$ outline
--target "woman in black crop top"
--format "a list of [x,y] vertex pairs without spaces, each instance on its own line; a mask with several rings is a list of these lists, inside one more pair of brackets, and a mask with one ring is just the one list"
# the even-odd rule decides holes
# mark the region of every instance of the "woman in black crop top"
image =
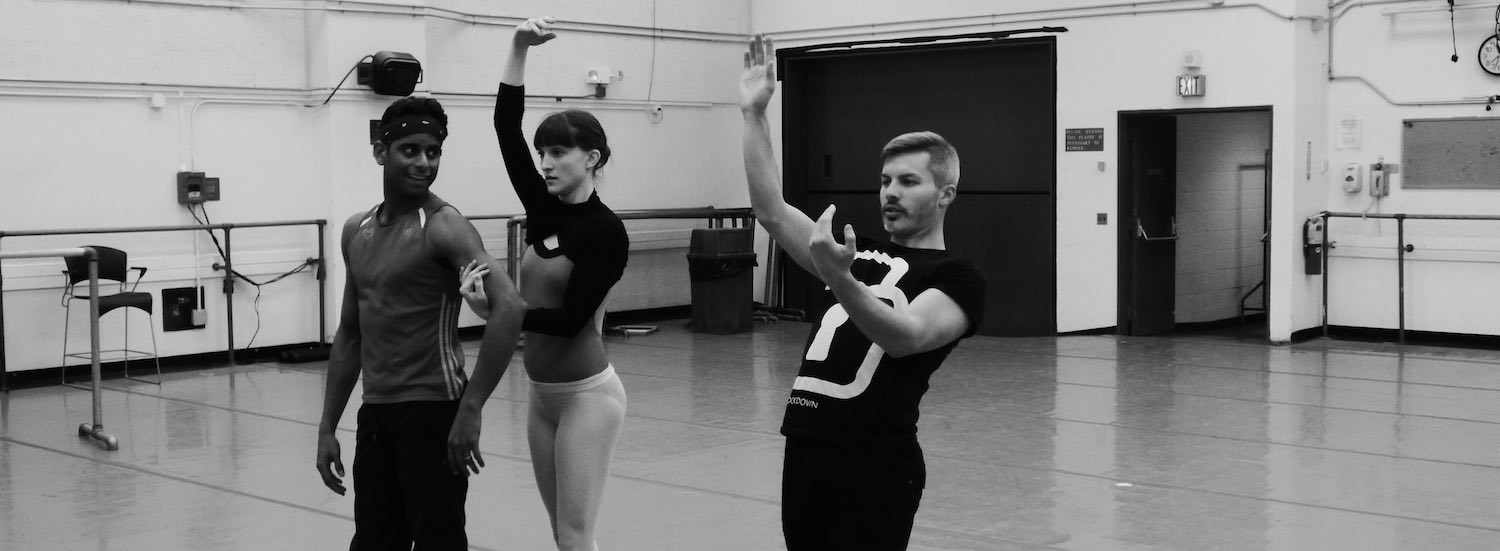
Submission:
[[[527,50],[554,38],[551,18],[531,19],[517,27],[498,93],[494,123],[508,176],[527,214],[525,241],[528,246],[521,259],[518,281],[522,297],[529,306],[523,325],[525,336],[524,362],[531,384],[528,436],[539,491],[547,509],[559,550],[595,550],[594,530],[613,448],[625,413],[626,399],[623,387],[606,357],[600,333],[605,299],[625,268],[629,243],[622,221],[601,202],[595,190],[598,172],[611,155],[602,127],[594,116],[578,109],[553,113],[541,120],[530,150],[521,129],[524,99],[523,79]],[[463,287],[472,309],[486,317],[480,281],[486,270],[479,268],[464,272]],[[530,155],[533,148],[540,160],[534,166]]]

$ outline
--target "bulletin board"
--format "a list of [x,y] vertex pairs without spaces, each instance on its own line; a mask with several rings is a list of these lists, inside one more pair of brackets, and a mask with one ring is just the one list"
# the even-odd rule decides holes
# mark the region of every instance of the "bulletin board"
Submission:
[[1411,119],[1403,121],[1403,164],[1401,168],[1400,185],[1404,189],[1455,190],[1500,190],[1500,118],[1460,118],[1456,119]]

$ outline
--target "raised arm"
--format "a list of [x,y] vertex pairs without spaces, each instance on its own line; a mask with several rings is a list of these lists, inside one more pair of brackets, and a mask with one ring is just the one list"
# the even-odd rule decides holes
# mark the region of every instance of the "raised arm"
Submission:
[[545,183],[532,161],[532,148],[528,145],[521,128],[521,122],[524,109],[524,77],[527,54],[531,46],[542,44],[556,37],[550,27],[555,21],[549,17],[531,19],[517,26],[508,52],[497,95],[494,124],[507,174],[526,211],[531,214],[552,199],[547,192]]
[[525,311],[525,304],[504,269],[503,265],[484,250],[479,234],[469,222],[452,209],[446,208],[435,213],[429,223],[428,239],[446,263],[459,269],[476,259],[490,268],[484,279],[485,294],[489,302],[489,313],[477,360],[460,401],[459,410],[448,439],[450,468],[457,474],[477,473],[484,464],[479,451],[482,408],[508,368],[517,344]]
[[539,45],[551,40],[557,36],[551,29],[556,20],[551,17],[531,18],[517,26],[514,34],[510,51],[507,58],[505,70],[502,74],[501,83],[519,87],[524,86],[524,77],[527,52],[531,46]]
[[[332,346],[325,379],[325,390],[321,420],[319,426],[316,465],[326,487],[341,495],[347,491],[341,479],[346,473],[341,459],[341,447],[336,434],[338,425],[361,370],[360,350],[362,341],[359,319],[358,294],[352,274],[346,274],[339,324]],[[346,243],[352,229],[346,224],[342,241]]]
[[808,241],[815,225],[808,216],[785,202],[782,191],[780,170],[773,151],[766,108],[776,89],[774,45],[770,39],[757,34],[750,42],[744,57],[745,70],[740,82],[740,105],[745,125],[743,139],[744,161],[752,207],[759,222],[798,265],[815,274],[808,255]]

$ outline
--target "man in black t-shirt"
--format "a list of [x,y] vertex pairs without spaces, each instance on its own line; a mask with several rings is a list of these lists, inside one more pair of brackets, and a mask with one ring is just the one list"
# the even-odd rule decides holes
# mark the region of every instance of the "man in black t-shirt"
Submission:
[[796,263],[826,283],[832,305],[819,313],[790,396],[781,432],[787,437],[782,492],[782,522],[788,550],[906,549],[925,482],[925,466],[916,436],[919,403],[930,377],[961,338],[973,335],[983,316],[985,279],[975,263],[946,253],[943,232],[944,215],[957,194],[960,161],[953,146],[934,132],[901,134],[884,147],[879,198],[888,241],[856,237],[852,226],[844,225],[841,242],[834,236],[832,205],[815,221],[784,201],[765,110],[775,90],[774,49],[769,39],[757,36],[750,43],[741,84],[741,109],[745,121],[744,154],[751,201],[758,220]]

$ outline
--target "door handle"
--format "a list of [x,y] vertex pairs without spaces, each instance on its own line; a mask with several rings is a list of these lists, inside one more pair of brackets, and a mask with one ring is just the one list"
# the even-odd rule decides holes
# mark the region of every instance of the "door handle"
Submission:
[[1176,241],[1178,238],[1177,228],[1175,222],[1175,217],[1171,218],[1171,234],[1166,236],[1153,237],[1148,235],[1141,223],[1139,218],[1136,219],[1137,235],[1145,241]]

